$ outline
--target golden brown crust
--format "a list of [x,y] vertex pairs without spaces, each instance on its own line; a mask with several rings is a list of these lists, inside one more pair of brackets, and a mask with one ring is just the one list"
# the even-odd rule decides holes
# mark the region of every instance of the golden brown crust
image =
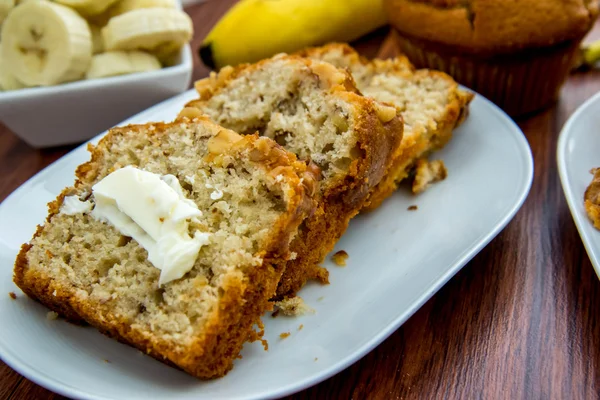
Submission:
[[565,41],[582,38],[590,29],[598,15],[599,0],[566,0],[562,1],[546,0],[407,0],[385,0],[384,5],[392,25],[404,34],[454,47],[468,53],[505,53],[530,48],[551,46]]
[[[304,64],[307,67],[313,69],[316,75],[328,82],[332,91],[344,92],[346,91],[360,94],[354,83],[352,76],[345,71],[336,68],[330,65],[318,65],[325,68],[316,68],[316,65],[310,60],[300,57],[281,54],[271,58],[263,60],[254,64],[241,64],[235,67],[229,66],[224,67],[217,72],[212,71],[207,78],[196,81],[194,86],[200,97],[198,99],[190,101],[185,108],[200,108],[201,104],[212,97],[229,83],[238,77],[243,73],[247,73],[253,70],[257,70],[276,59],[284,59]],[[180,113],[180,116],[185,116],[185,114]]]
[[600,230],[600,168],[595,168],[590,171],[594,176],[592,181],[585,191],[584,198],[584,204],[586,212],[588,216],[593,223],[596,229]]
[[[16,260],[13,281],[30,297],[40,302],[67,319],[79,323],[86,322],[96,327],[103,333],[120,341],[131,345],[161,361],[182,369],[198,378],[212,378],[224,375],[233,365],[233,361],[241,350],[244,342],[257,339],[263,332],[254,332],[254,325],[262,326],[260,318],[264,311],[270,309],[269,299],[275,291],[289,253],[287,249],[289,241],[302,220],[313,212],[315,203],[307,193],[307,187],[314,184],[314,169],[308,168],[305,163],[297,161],[293,154],[286,152],[274,142],[265,148],[265,142],[271,140],[250,135],[245,137],[243,146],[237,146],[237,151],[243,148],[256,149],[268,156],[263,165],[266,171],[277,171],[278,175],[284,175],[292,191],[287,210],[273,226],[270,237],[258,255],[262,256],[263,264],[245,270],[245,280],[230,278],[225,283],[225,290],[218,307],[209,318],[202,335],[196,338],[192,345],[183,348],[172,341],[150,336],[132,327],[124,318],[113,315],[109,309],[88,299],[85,293],[75,287],[61,285],[58,280],[29,265],[28,253],[32,245],[24,244]],[[77,168],[77,185],[94,180],[99,170],[99,164],[103,159],[101,149],[109,146],[116,136],[132,130],[152,135],[159,141],[161,134],[169,124],[149,124],[115,129],[102,139],[96,148],[90,147],[91,160]],[[65,196],[72,192],[74,188],[67,188],[49,206],[48,224],[58,212]],[[34,237],[41,234],[43,228],[39,227]],[[274,150],[279,157],[271,157]]]
[[[341,68],[350,68],[356,64],[361,64],[371,73],[381,73],[385,72],[392,73],[397,73],[414,72],[415,68],[405,55],[400,55],[392,59],[376,59],[370,60],[362,56],[351,46],[345,43],[339,43],[333,42],[323,46],[307,48],[296,53],[297,56],[321,60],[328,62],[329,56],[337,53],[342,54],[345,60],[345,65],[341,66],[337,66]],[[358,81],[357,76],[352,77]]]
[[365,211],[372,210],[380,206],[382,202],[394,192],[402,180],[408,177],[418,159],[433,151],[440,149],[451,139],[453,130],[463,122],[468,115],[469,105],[473,98],[474,94],[459,89],[455,81],[445,73],[431,70],[416,70],[406,57],[402,56],[387,60],[369,60],[359,55],[353,48],[346,44],[333,43],[324,46],[303,50],[299,55],[312,58],[326,60],[331,56],[337,54],[343,54],[344,60],[337,59],[336,62],[344,62],[351,71],[358,71],[357,64],[362,66],[370,77],[361,77],[366,81],[362,83],[368,86],[371,78],[380,75],[396,75],[402,79],[418,81],[423,78],[430,78],[440,82],[445,81],[450,88],[442,118],[435,120],[429,121],[427,131],[415,132],[410,135],[405,134],[399,146],[393,149],[392,164],[379,184],[373,189],[365,206]]
[[[358,90],[352,77],[348,72],[327,63],[319,62],[297,56],[280,55],[275,58],[298,62],[311,69],[327,85],[327,89],[346,101],[355,105],[355,109],[361,111],[356,118],[357,145],[362,154],[350,164],[349,172],[343,179],[329,184],[327,189],[323,191],[322,198],[314,215],[304,221],[297,236],[290,245],[290,250],[298,256],[287,263],[277,291],[276,299],[292,296],[310,279],[318,279],[323,283],[328,283],[328,272],[317,265],[322,262],[346,229],[350,220],[362,209],[370,192],[382,179],[390,167],[394,150],[399,147],[403,132],[403,121],[397,113],[387,117],[386,109],[393,109],[370,98],[363,97]],[[224,68],[218,73],[211,73],[210,77],[197,82],[195,86],[201,98],[187,104],[181,115],[195,115],[189,108],[202,108],[204,103],[240,75],[260,68],[273,59],[267,59],[255,64]]]
[[[453,131],[467,118],[469,111],[469,105],[474,96],[472,93],[460,90],[456,84],[456,90],[452,92],[451,97],[446,107],[443,120],[436,121],[436,129],[428,135],[417,135],[404,138],[394,157],[394,161],[387,174],[377,187],[373,190],[364,211],[374,210],[398,188],[399,183],[408,177],[417,160],[431,153],[444,147],[452,137]],[[420,72],[436,76],[440,79],[452,80],[449,76],[442,72],[426,70]]]
[[323,198],[314,216],[305,220],[297,236],[293,241],[290,247],[292,251],[298,254],[297,258],[288,262],[278,287],[276,299],[293,296],[308,280],[315,279],[328,284],[328,270],[318,267],[348,227],[349,222],[364,206],[370,193],[388,172],[391,163],[392,151],[399,146],[399,138],[404,130],[400,118],[395,118],[381,128],[381,124],[372,109],[372,103],[366,98],[357,96],[356,101],[362,103],[366,111],[362,117],[359,132],[359,146],[365,153],[348,175],[346,181],[333,190],[323,194]]

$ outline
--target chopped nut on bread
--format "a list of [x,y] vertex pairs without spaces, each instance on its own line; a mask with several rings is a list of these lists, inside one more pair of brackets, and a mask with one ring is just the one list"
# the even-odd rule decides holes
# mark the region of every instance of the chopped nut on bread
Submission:
[[[269,300],[274,294],[286,261],[290,256],[289,245],[303,219],[313,211],[315,203],[308,194],[316,184],[313,171],[270,139],[251,135],[240,137],[205,119],[184,119],[168,124],[135,125],[113,129],[95,148],[91,147],[91,161],[78,167],[76,184],[66,189],[49,207],[50,214],[29,243],[23,246],[15,265],[14,280],[25,293],[71,321],[89,323],[108,335],[131,345],[163,362],[174,365],[201,379],[223,376],[231,368],[245,341],[259,338],[261,334],[254,331],[254,325],[261,326],[260,316],[270,307]],[[199,249],[191,269],[180,278],[159,285],[159,270],[144,245],[95,215],[100,203],[94,188],[109,175],[128,166],[180,182],[180,193],[187,205],[200,211],[189,222],[188,233],[205,232],[210,235],[209,243]],[[63,207],[68,196],[74,196],[89,207]],[[218,155],[211,153],[210,140],[218,141]],[[214,199],[210,196],[217,187],[222,193],[222,198]],[[253,160],[255,154],[261,154],[260,161]]]
[[360,94],[351,75],[346,71],[325,62],[292,56],[280,55],[255,64],[229,68],[196,83],[200,98],[189,103],[182,113],[186,116],[192,112],[188,108],[196,108],[219,124],[242,134],[258,133],[271,138],[302,159],[312,161],[321,168],[322,176],[319,206],[314,215],[305,221],[290,248],[297,256],[287,264],[278,288],[276,299],[292,296],[310,279],[328,282],[327,271],[319,266],[348,226],[349,220],[362,209],[370,192],[387,173],[392,161],[392,156],[401,143],[403,124],[394,107],[376,101]]

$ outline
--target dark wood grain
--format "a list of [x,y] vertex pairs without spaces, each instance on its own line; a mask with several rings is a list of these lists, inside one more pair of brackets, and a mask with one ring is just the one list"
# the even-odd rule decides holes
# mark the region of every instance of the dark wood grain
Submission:
[[[600,72],[572,75],[564,88],[559,102],[548,110],[518,122],[529,140],[535,160],[535,175],[532,190],[522,209],[500,235],[495,239],[394,334],[364,358],[332,378],[314,387],[290,397],[296,399],[338,398],[345,399],[596,399],[600,392],[600,283],[585,252],[564,199],[558,176],[555,153],[558,134],[563,124],[576,108],[600,89]],[[33,174],[65,153],[69,148],[36,151],[28,147],[4,127],[0,127],[0,200],[4,198]],[[21,377],[4,364],[0,363],[0,399],[57,399],[61,398]],[[196,27],[195,48],[221,14],[233,1],[213,0],[205,4],[188,8]],[[393,40],[383,40],[388,30],[384,29],[360,41],[357,46],[363,54],[389,56],[394,52]],[[194,54],[196,64],[194,78],[203,77],[208,73]],[[600,38],[600,25],[591,35]]]

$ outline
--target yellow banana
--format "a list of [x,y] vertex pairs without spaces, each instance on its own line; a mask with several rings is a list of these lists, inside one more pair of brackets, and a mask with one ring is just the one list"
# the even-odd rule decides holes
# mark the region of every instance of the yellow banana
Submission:
[[584,59],[587,65],[594,66],[600,59],[600,40],[597,40],[587,46],[583,47],[583,53]]
[[575,71],[598,68],[598,64],[600,61],[600,40],[597,40],[587,44],[581,45],[576,54],[574,60],[572,70]]
[[199,52],[204,63],[211,68],[220,68],[226,65],[235,65],[246,62],[254,62],[281,52],[293,52],[302,48],[332,41],[351,41],[385,24],[386,20],[381,0],[242,0],[227,12],[207,36]]

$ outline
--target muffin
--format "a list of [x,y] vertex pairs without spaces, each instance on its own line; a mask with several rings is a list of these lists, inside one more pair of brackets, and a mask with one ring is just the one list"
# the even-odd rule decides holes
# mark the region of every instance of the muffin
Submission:
[[438,69],[450,74],[458,81],[493,101],[513,117],[540,110],[555,101],[570,70],[581,41],[593,25],[598,15],[600,0],[383,0],[392,25],[397,29],[397,40],[399,47],[417,67]]

